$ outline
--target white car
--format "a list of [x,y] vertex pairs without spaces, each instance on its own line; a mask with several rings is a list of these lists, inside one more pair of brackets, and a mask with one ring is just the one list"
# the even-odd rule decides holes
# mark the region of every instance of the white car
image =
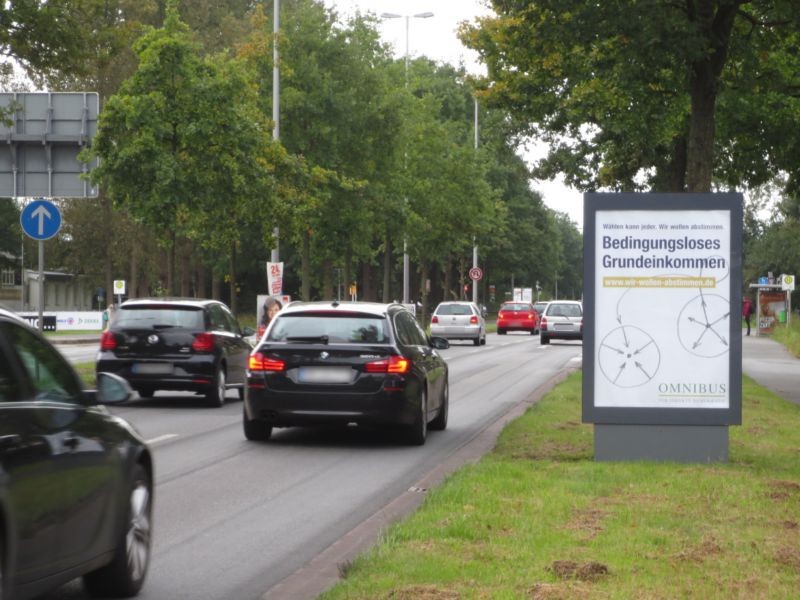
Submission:
[[556,300],[550,302],[545,308],[540,320],[540,343],[544,345],[549,344],[551,339],[573,339],[582,340],[583,332],[583,312],[581,302],[577,301]]
[[477,346],[486,344],[486,326],[483,312],[475,303],[462,301],[441,302],[435,310],[431,318],[430,331],[431,336],[441,337],[450,340],[470,340]]

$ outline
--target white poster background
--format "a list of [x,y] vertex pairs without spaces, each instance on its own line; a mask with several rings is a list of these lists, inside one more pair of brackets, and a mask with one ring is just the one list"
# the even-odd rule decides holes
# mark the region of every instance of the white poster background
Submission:
[[[595,349],[594,403],[597,407],[712,409],[729,407],[730,318],[739,319],[738,298],[732,314],[729,288],[731,223],[729,211],[596,211],[595,282]],[[705,268],[682,265],[679,269],[654,266],[620,266],[614,259],[635,259],[639,258],[660,260],[665,258],[707,261]],[[635,244],[651,244],[657,240],[687,245],[710,244],[719,248],[682,250],[623,248]]]

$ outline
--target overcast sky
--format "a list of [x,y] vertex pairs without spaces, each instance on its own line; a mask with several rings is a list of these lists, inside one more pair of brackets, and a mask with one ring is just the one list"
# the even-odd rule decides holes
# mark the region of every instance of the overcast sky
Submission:
[[[342,18],[351,16],[357,12],[371,12],[376,14],[391,13],[405,16],[428,12],[435,13],[431,18],[410,18],[409,23],[409,56],[414,57],[424,55],[432,59],[456,65],[462,62],[469,72],[484,73],[485,69],[479,62],[477,54],[463,46],[456,36],[456,30],[462,21],[474,21],[476,17],[492,13],[482,0],[324,0],[326,5],[336,10]],[[582,193],[565,186],[561,181],[533,181],[532,186],[542,194],[547,205],[556,210],[567,213],[582,229],[583,213]],[[405,18],[384,19],[380,27],[383,40],[394,47],[396,56],[401,57],[405,54]],[[522,154],[527,157],[540,157],[545,150],[534,145],[531,152]]]

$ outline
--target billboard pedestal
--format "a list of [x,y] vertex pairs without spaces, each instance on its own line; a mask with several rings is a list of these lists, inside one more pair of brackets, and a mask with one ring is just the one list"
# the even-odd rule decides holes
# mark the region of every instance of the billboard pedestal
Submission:
[[725,425],[644,425],[594,424],[594,448],[596,461],[671,461],[685,463],[698,463],[727,462],[729,452],[729,427]]

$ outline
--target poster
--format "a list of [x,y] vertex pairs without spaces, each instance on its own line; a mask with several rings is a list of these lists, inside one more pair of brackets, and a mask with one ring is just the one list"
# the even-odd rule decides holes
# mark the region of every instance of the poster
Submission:
[[277,295],[261,294],[257,296],[256,322],[257,324],[257,337],[260,338],[265,331],[269,320],[265,318],[265,306],[268,298],[272,298],[278,302],[278,309],[281,309],[291,302],[291,297],[288,295]]
[[782,291],[759,290],[759,296],[757,305],[759,310],[757,323],[758,333],[768,335],[772,333],[775,326],[779,323],[780,314],[786,310],[786,293]]
[[[633,408],[728,409],[730,404],[731,293],[731,212],[727,210],[597,210],[594,231],[594,400],[595,407]],[[739,319],[739,301],[737,297],[735,319]]]

